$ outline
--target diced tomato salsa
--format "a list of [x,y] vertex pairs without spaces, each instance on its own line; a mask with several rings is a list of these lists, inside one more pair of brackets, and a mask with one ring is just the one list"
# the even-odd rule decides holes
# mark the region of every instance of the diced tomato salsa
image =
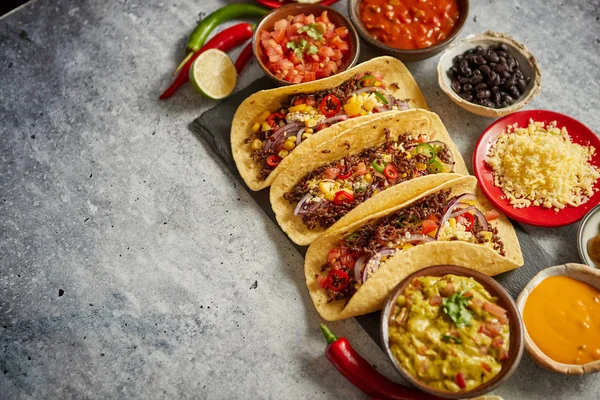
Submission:
[[260,31],[260,41],[265,57],[264,61],[268,69],[278,78],[295,83],[307,82],[333,75],[340,69],[350,54],[349,32],[346,26],[337,27],[330,21],[326,10],[319,16],[300,14],[296,16],[289,16],[276,22],[272,31]]

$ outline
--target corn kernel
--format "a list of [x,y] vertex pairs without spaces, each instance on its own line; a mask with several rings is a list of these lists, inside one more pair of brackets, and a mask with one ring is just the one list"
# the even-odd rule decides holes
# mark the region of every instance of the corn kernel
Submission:
[[289,112],[302,112],[306,111],[307,107],[307,105],[305,104],[301,104],[299,105],[293,106],[289,108]]
[[450,218],[449,220],[449,224],[451,228],[455,228],[456,226],[456,219],[454,218]]
[[266,122],[266,121],[262,123],[262,131],[267,131],[272,129],[270,125]]
[[314,132],[312,128],[306,128],[304,133],[308,134],[312,134]]
[[372,111],[376,104],[376,100],[372,98],[369,98],[368,100],[363,103],[363,108],[368,111]]
[[367,183],[371,183],[373,180],[373,178],[371,174],[370,173],[366,173],[368,174],[365,174],[364,178]]
[[306,139],[311,135],[309,134],[305,132],[305,133],[302,134],[302,139],[304,140]]
[[254,133],[258,132],[259,128],[260,130],[261,125],[258,123],[254,123],[252,127],[252,132]]
[[295,139],[291,140],[286,140],[283,146],[284,149],[289,151],[293,150],[296,146],[295,143]]
[[382,156],[382,160],[386,163],[390,163],[392,160],[392,159],[391,155],[387,154],[385,154]]
[[362,116],[364,116],[368,114],[368,112],[364,110],[361,110],[359,114]]
[[261,150],[263,147],[263,142],[259,139],[254,139],[251,144],[252,151],[253,150]]
[[400,178],[405,178],[407,177],[407,173],[402,173],[400,174],[399,175]]
[[317,123],[316,120],[315,120],[311,118],[312,119],[308,119],[305,123],[306,126],[310,128],[315,127]]
[[290,153],[286,150],[282,150],[278,153],[279,157],[283,158],[287,156]]
[[319,188],[320,192],[324,194],[327,197],[328,194],[331,194],[333,197],[333,192],[334,182],[330,181],[321,181],[319,184]]
[[376,87],[378,87],[382,85],[383,84],[379,81],[376,81],[375,84]]
[[419,170],[424,170],[426,169],[426,165],[422,163],[416,163],[416,168]]
[[411,159],[412,157],[411,153],[407,152],[405,155],[406,159]]
[[409,243],[405,243],[403,246],[403,250],[407,250],[415,246]]
[[488,231],[481,231],[481,235],[488,241],[490,241],[492,238],[492,233]]
[[439,229],[435,229],[435,230],[428,233],[429,236],[433,238],[434,238],[437,233],[437,230]]
[[262,113],[256,118],[255,123],[259,123],[259,124],[266,120],[271,114],[268,110],[267,110]]

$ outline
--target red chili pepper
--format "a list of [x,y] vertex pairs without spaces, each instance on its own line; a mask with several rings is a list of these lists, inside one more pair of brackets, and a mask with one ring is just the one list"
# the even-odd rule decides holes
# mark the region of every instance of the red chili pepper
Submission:
[[239,55],[235,63],[235,67],[238,74],[241,74],[244,68],[253,56],[253,49],[252,42],[249,42],[244,48]]
[[334,204],[339,205],[340,205],[345,202],[349,203],[353,201],[354,199],[354,195],[344,190],[339,190],[341,191],[336,192],[334,196]]
[[281,161],[281,157],[280,157],[277,155],[271,155],[266,158],[266,163],[268,166],[273,168],[277,166]]
[[186,62],[177,76],[170,86],[160,95],[159,99],[166,99],[170,97],[182,86],[189,81],[189,72],[192,64],[204,51],[211,49],[218,49],[223,51],[227,51],[240,45],[252,37],[253,25],[246,23],[240,23],[224,30],[216,35],[210,40]]
[[338,176],[339,179],[347,179],[352,176],[353,172],[352,168],[349,168],[346,173],[340,173]]
[[391,180],[395,180],[398,176],[398,173],[395,167],[391,163],[387,165],[386,165],[384,169],[384,174],[387,178]]
[[325,353],[327,358],[345,378],[366,394],[372,397],[383,400],[441,400],[441,398],[436,396],[430,395],[398,384],[390,380],[378,372],[363,358],[352,348],[348,340],[343,337],[338,338],[328,329],[326,325],[322,324],[320,326],[328,344]]
[[[340,111],[341,107],[341,102],[335,95],[329,94],[323,98],[319,104],[319,109],[323,115],[327,118],[331,117],[335,115]],[[332,104],[333,108],[329,108]]]
[[462,389],[466,388],[466,382],[464,376],[460,371],[456,376],[456,382],[458,386]]
[[349,277],[347,273],[343,271],[338,269],[330,270],[327,280],[327,285],[332,291],[338,292],[346,288],[349,284]]
[[467,220],[465,226],[465,230],[467,231],[471,231],[474,225],[475,221],[474,217],[471,213],[467,212],[464,213],[460,215],[465,218]]
[[267,122],[272,128],[276,126],[276,122],[275,119],[277,118],[281,119],[285,119],[285,114],[284,114],[280,112],[274,112],[276,113],[272,113],[267,119]]

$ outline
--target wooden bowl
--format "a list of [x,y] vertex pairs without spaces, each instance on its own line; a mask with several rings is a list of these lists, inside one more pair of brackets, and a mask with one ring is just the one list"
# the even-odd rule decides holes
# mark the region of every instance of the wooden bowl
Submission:
[[275,8],[262,19],[255,30],[252,41],[254,53],[260,67],[267,76],[275,83],[280,86],[291,85],[295,83],[286,81],[275,76],[267,67],[265,61],[267,57],[260,43],[260,32],[264,30],[272,30],[275,23],[279,20],[285,18],[289,15],[295,16],[303,13],[307,15],[312,14],[316,17],[327,11],[330,21],[338,27],[344,26],[348,28],[349,33],[348,38],[350,45],[350,51],[344,62],[335,74],[337,74],[346,70],[354,66],[358,61],[360,50],[360,41],[355,28],[346,17],[336,10],[332,8],[317,4],[311,4],[291,3]]
[[369,44],[379,50],[380,53],[393,56],[405,62],[420,61],[431,57],[437,54],[446,48],[458,35],[462,29],[468,17],[469,9],[470,5],[468,0],[458,0],[460,12],[458,21],[452,33],[444,40],[426,48],[418,49],[401,49],[389,46],[376,39],[365,27],[360,17],[359,8],[360,0],[348,0],[348,13],[361,38]]
[[[451,399],[460,399],[477,397],[494,390],[510,378],[517,368],[522,356],[524,347],[523,340],[523,334],[524,330],[521,316],[512,298],[500,284],[491,277],[473,269],[455,265],[438,265],[422,269],[408,276],[397,285],[389,296],[381,315],[381,323],[380,327],[382,343],[385,351],[396,369],[404,379],[422,391],[441,397]],[[498,298],[498,305],[506,309],[510,327],[509,357],[502,362],[502,369],[493,379],[469,391],[453,392],[447,392],[439,391],[428,386],[418,380],[402,368],[400,364],[392,354],[389,344],[389,321],[397,298],[406,288],[414,278],[424,276],[443,276],[448,274],[473,278],[478,282],[493,296]]]
[[[547,278],[553,276],[566,276],[586,283],[600,290],[600,270],[581,264],[569,263],[547,268],[541,271],[531,279],[520,294],[517,300],[517,308],[522,315],[525,304],[529,295],[537,285]],[[524,336],[526,349],[536,363],[548,370],[564,374],[575,375],[579,375],[600,372],[600,360],[581,365],[560,363],[554,360],[541,351],[529,335],[525,326],[525,332]]]
[[[463,108],[477,115],[494,118],[498,118],[507,115],[520,109],[530,102],[539,92],[541,88],[541,70],[535,58],[524,45],[515,40],[512,36],[492,31],[488,31],[483,33],[475,35],[470,35],[446,49],[439,59],[437,66],[438,78],[438,82],[441,88],[450,98],[454,102]],[[532,78],[525,91],[517,101],[508,107],[498,109],[486,107],[466,101],[457,94],[451,87],[451,80],[446,73],[452,66],[454,57],[464,53],[467,50],[479,46],[486,48],[492,45],[504,44],[508,45],[508,51],[519,63],[524,76]]]

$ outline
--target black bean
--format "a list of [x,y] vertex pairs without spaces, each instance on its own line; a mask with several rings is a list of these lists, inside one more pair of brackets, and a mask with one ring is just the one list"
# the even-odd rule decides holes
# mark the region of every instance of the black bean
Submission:
[[489,100],[488,99],[484,99],[482,102],[482,105],[486,106],[484,107],[495,108],[494,104]]
[[486,65],[483,65],[479,67],[480,72],[486,75],[488,74],[490,70],[490,66]]
[[466,53],[463,54],[471,54],[475,52],[475,49],[470,49],[464,52]]
[[475,86],[476,91],[477,90],[479,90],[486,89],[488,87],[487,84],[483,83],[480,83]]
[[461,77],[460,76],[459,81],[462,84],[469,83],[472,81],[469,78],[465,77]]
[[499,85],[501,84],[501,80],[500,75],[497,74],[493,80],[492,83],[495,85]]
[[497,64],[494,69],[497,72],[501,72],[506,70],[508,65],[500,63],[502,64]]
[[484,48],[482,46],[478,45],[479,46],[476,46],[475,50],[478,54],[479,53],[484,51]]
[[507,64],[507,66],[509,70],[513,70],[513,69],[515,66],[515,60],[508,60],[506,66]]
[[482,99],[486,98],[485,97],[485,93],[486,94],[485,90],[479,90],[477,93],[477,98]]
[[506,95],[504,96],[503,97],[503,101],[508,102],[506,103],[510,104],[514,103],[515,100],[510,95]]
[[499,62],[502,64],[506,64],[507,62],[507,61],[506,57],[502,56],[499,57]]
[[525,92],[527,85],[526,81],[522,79],[519,79],[517,82],[517,86],[518,88],[522,93]]
[[477,75],[481,75],[481,71],[479,69],[475,69],[474,71],[473,69],[473,74],[477,76]]
[[524,78],[527,83],[530,83],[531,79],[531,78],[532,77],[528,76]]
[[516,99],[520,97],[521,95],[521,93],[517,86],[513,86],[511,90],[511,95]]
[[499,74],[503,77],[501,78],[508,79],[511,75],[511,73],[507,71],[503,71]]
[[488,75],[488,77],[490,81],[494,81],[497,75],[497,73],[493,71],[490,71]]
[[461,89],[461,84],[457,81],[453,81],[451,85],[452,89],[457,93],[459,93]]
[[465,59],[460,62],[460,68],[461,70],[465,68],[468,68],[469,66],[469,64],[467,60]]
[[453,63],[455,64],[460,63],[464,58],[464,56],[463,55],[459,55],[455,57],[454,56]]
[[499,86],[495,85],[491,88],[492,93],[498,93],[500,90]]
[[471,93],[463,92],[464,93],[460,93],[460,95],[464,100],[469,101],[469,102],[473,100],[473,95]]
[[475,75],[469,80],[469,84],[470,83],[474,85],[479,83],[483,81],[484,78],[483,77],[480,73],[479,75]]
[[498,46],[499,49],[505,52],[508,51],[508,46],[506,44],[502,43]]
[[461,71],[464,76],[469,77],[472,75],[472,70],[468,67],[466,68],[461,68]]
[[[495,92],[494,94],[493,92],[492,101],[497,105],[499,105],[501,101],[501,96],[499,92]],[[491,89],[493,90],[495,88],[497,89],[497,86]]]
[[467,83],[462,86],[462,90],[466,92],[470,92],[473,88],[473,86],[471,84]]
[[520,68],[520,64],[518,60],[514,59],[514,65],[516,69]]
[[499,62],[499,58],[497,54],[496,53],[492,53],[487,57],[487,61],[490,62],[498,63]]
[[474,60],[476,64],[481,65],[483,65],[487,63],[485,59],[482,55],[478,55]]

